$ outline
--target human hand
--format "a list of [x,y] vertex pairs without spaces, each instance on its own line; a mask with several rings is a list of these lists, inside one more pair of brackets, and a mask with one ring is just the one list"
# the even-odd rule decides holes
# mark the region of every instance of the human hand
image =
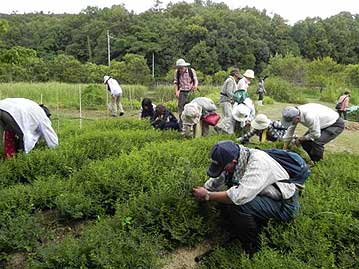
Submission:
[[201,201],[205,200],[206,195],[208,194],[208,190],[203,187],[196,187],[192,189],[192,193],[197,200],[203,200]]
[[181,91],[176,91],[175,94],[175,95],[178,100],[180,92]]

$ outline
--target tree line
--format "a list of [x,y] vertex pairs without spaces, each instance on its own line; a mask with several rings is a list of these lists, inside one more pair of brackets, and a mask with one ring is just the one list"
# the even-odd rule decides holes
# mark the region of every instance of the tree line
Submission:
[[[152,56],[154,56],[156,80],[165,80],[177,59],[183,57],[204,75],[212,76],[235,65],[243,69],[250,68],[259,73],[266,69],[271,58],[277,55],[291,55],[313,60],[329,57],[339,64],[353,64],[359,61],[359,16],[344,12],[326,19],[308,18],[291,26],[280,15],[269,16],[266,11],[248,7],[232,10],[226,4],[197,0],[193,3],[181,2],[162,8],[160,1],[155,1],[153,8],[140,14],[134,14],[121,5],[117,5],[107,8],[88,7],[78,14],[47,14],[43,13],[0,15],[0,80],[34,80],[38,81],[55,80],[77,82],[92,80],[91,75],[103,74],[107,69],[107,31],[110,31],[111,57],[115,66],[120,68],[121,73],[131,71],[135,72],[136,76],[124,77],[126,82],[134,81],[147,84],[151,79]],[[67,72],[59,69],[70,66],[76,70]],[[79,79],[77,73],[86,75]]]

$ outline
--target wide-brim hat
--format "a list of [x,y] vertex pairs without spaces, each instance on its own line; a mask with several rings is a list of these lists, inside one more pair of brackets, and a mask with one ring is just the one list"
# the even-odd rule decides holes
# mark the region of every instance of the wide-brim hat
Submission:
[[184,109],[181,115],[181,118],[184,125],[194,125],[199,123],[201,118],[202,110],[202,108],[198,105],[195,103],[189,103],[184,106]]
[[266,115],[262,114],[258,114],[255,118],[251,123],[251,125],[254,129],[259,130],[267,129],[271,122],[267,117]]
[[251,111],[250,110],[246,105],[242,104],[235,105],[232,111],[232,115],[235,120],[239,122],[244,122],[249,119],[248,118],[250,114]]
[[255,78],[254,75],[254,71],[250,69],[247,69],[243,75],[244,77],[254,79]]
[[176,67],[186,67],[190,66],[190,63],[188,63],[183,59],[178,59],[176,62]]

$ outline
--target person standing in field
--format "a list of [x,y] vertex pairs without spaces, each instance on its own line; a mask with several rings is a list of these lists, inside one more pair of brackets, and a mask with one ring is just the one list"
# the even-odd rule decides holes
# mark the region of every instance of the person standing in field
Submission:
[[233,94],[237,89],[237,83],[239,80],[241,75],[240,74],[239,69],[235,68],[230,71],[230,75],[229,76],[225,81],[220,92],[220,107],[221,105],[223,117],[221,121],[218,125],[217,128],[219,128],[225,132],[231,134],[235,131],[233,130],[232,115],[232,111],[234,102],[233,99]]
[[336,108],[338,113],[339,113],[339,116],[345,120],[347,119],[347,110],[349,107],[350,93],[349,91],[345,91],[343,95],[340,96],[337,102]]
[[181,115],[183,111],[184,107],[189,101],[189,97],[190,93],[192,93],[197,90],[198,86],[198,81],[196,73],[194,69],[190,67],[190,63],[188,63],[183,59],[178,59],[176,62],[176,69],[174,77],[174,88],[176,97],[178,100],[178,112],[180,120],[180,128],[182,128]]
[[257,92],[256,92],[258,95],[258,106],[263,106],[263,103],[264,95],[266,92],[264,85],[264,82],[267,77],[268,76],[264,76],[266,77],[260,78],[258,85]]
[[250,69],[247,69],[243,75],[243,76],[238,82],[237,89],[239,90],[243,90],[247,92],[249,86],[252,80],[253,78],[254,80],[254,71]]
[[111,115],[116,117],[118,112],[120,117],[121,116],[125,114],[124,113],[123,107],[121,103],[122,91],[123,93],[122,89],[117,80],[111,77],[106,75],[103,79],[104,79],[103,83],[106,85],[106,89],[111,93],[111,103],[109,107],[111,112]]
[[7,98],[0,101],[0,129],[4,131],[4,157],[9,158],[16,154],[16,152],[23,152],[28,153],[33,149],[40,138],[42,137],[50,148],[56,147],[58,144],[58,138],[53,128],[52,129],[50,118],[51,114],[46,106],[37,104],[37,103],[31,100],[23,98]]
[[[288,128],[283,138],[284,144],[283,149],[287,149],[291,141],[297,146],[301,145],[308,154],[313,163],[323,159],[324,151],[324,146],[343,132],[345,125],[343,120],[336,111],[321,104],[310,103],[308,104],[302,105],[295,107],[290,106],[285,108],[282,112],[282,124],[284,128]],[[299,122],[300,123],[309,129],[303,136],[297,138],[294,136],[294,132]]]

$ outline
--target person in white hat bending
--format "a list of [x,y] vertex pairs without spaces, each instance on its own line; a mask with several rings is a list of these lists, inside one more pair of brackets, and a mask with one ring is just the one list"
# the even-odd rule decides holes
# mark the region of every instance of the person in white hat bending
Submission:
[[206,97],[199,97],[194,99],[189,103],[184,106],[183,112],[181,116],[182,122],[182,134],[186,137],[194,137],[207,136],[209,132],[209,125],[204,119],[205,116],[211,113],[215,113],[217,108],[213,101]]
[[107,90],[111,93],[111,102],[110,107],[111,115],[115,117],[119,112],[119,116],[125,115],[124,114],[124,112],[123,107],[121,103],[122,91],[123,93],[122,89],[117,80],[111,77],[106,75],[103,82],[106,86]]
[[[294,140],[294,144],[298,146],[301,145],[308,154],[313,162],[316,162],[323,159],[324,149],[324,145],[331,141],[343,132],[345,126],[342,118],[340,118],[338,113],[332,109],[320,104],[310,103],[308,104],[302,105],[295,107],[290,106],[285,108],[282,112],[282,123],[283,127],[288,128],[286,133],[283,138],[284,144],[284,149],[287,149],[290,142]],[[298,123],[302,124],[309,129],[304,135],[298,138],[295,138],[294,133]]]
[[248,143],[250,138],[256,135],[259,137],[259,141],[261,142],[270,141],[274,142],[280,140],[284,135],[287,129],[283,127],[280,120],[275,121],[271,121],[266,115],[262,114],[258,114],[255,118],[251,123],[252,130],[243,135],[236,140],[240,142],[241,143]]
[[[187,104],[189,100],[189,94],[195,91],[198,87],[198,81],[196,73],[193,68],[189,68],[190,64],[183,59],[178,59],[176,62],[176,69],[174,77],[174,86],[176,98],[178,99],[178,111],[180,119],[184,108],[185,104]],[[181,126],[181,120],[180,121]]]
[[254,79],[254,71],[250,69],[247,69],[243,75],[243,79],[242,77],[238,82],[238,84],[237,86],[238,90],[242,90],[247,91],[250,83],[251,83],[252,79]]

